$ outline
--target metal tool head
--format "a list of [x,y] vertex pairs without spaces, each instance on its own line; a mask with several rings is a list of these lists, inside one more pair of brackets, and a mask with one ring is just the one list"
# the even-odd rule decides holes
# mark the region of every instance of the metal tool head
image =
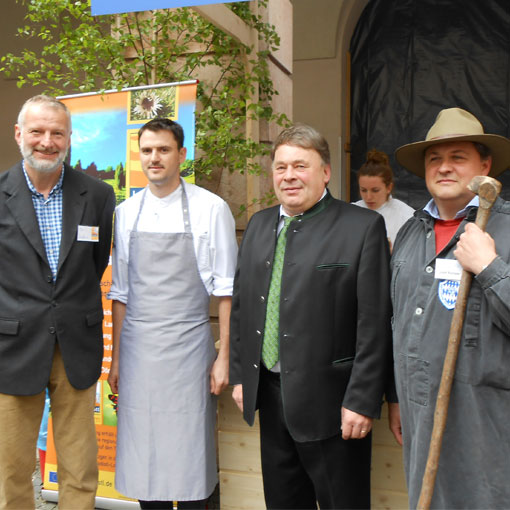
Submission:
[[468,189],[479,196],[481,208],[490,208],[496,200],[501,190],[502,185],[499,181],[491,177],[479,175],[481,176],[475,176],[468,185]]

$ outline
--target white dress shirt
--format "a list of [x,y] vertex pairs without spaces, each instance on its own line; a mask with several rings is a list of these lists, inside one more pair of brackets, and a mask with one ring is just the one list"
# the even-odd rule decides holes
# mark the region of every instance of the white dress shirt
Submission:
[[[208,293],[217,296],[231,296],[237,256],[237,247],[234,219],[226,202],[216,195],[193,184],[184,183],[189,204],[191,228],[200,276]],[[128,199],[116,207],[114,238],[112,278],[112,286],[108,295],[109,299],[127,303],[128,289],[129,236],[139,211],[143,190]],[[165,233],[185,232],[181,205],[182,185],[165,198],[159,198],[152,194],[147,186],[145,201],[138,223],[137,231]]]

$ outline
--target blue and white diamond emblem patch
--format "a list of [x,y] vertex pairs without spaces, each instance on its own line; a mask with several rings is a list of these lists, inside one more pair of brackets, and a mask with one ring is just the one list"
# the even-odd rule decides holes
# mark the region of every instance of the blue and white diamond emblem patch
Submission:
[[460,282],[455,280],[442,280],[438,286],[438,295],[439,299],[443,305],[449,310],[454,310],[457,299]]

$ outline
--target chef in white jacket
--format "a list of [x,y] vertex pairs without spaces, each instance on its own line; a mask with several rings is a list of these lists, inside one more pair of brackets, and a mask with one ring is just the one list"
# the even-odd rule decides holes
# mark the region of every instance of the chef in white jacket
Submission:
[[[118,392],[118,425],[115,487],[120,493],[140,501],[141,508],[172,509],[172,501],[178,501],[178,508],[205,508],[206,500],[217,484],[217,474],[214,433],[216,409],[216,397],[228,384],[229,322],[232,288],[237,252],[234,220],[227,204],[219,197],[197,186],[186,183],[180,178],[180,165],[186,158],[182,126],[168,119],[152,119],[139,130],[140,158],[143,170],[149,181],[148,186],[119,205],[116,210],[113,262],[113,281],[109,298],[113,300],[113,358],[108,380],[113,392]],[[209,322],[209,303],[211,294],[219,297],[219,324],[220,346],[217,356]]]

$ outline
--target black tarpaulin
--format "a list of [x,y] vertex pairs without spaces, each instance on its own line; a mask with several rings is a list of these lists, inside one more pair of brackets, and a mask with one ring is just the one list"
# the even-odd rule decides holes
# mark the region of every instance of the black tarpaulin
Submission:
[[[423,206],[429,198],[424,181],[399,166],[394,157],[394,149],[404,144],[425,139],[426,133],[441,109],[458,106],[471,112],[481,121],[486,132],[510,136],[509,74],[510,66],[510,0],[371,0],[359,20],[351,41],[351,151],[351,201],[359,197],[355,171],[365,162],[367,149],[376,148],[388,153],[395,176],[395,188],[394,195],[416,208]],[[502,196],[510,200],[510,173],[508,169],[500,178],[503,183]]]

